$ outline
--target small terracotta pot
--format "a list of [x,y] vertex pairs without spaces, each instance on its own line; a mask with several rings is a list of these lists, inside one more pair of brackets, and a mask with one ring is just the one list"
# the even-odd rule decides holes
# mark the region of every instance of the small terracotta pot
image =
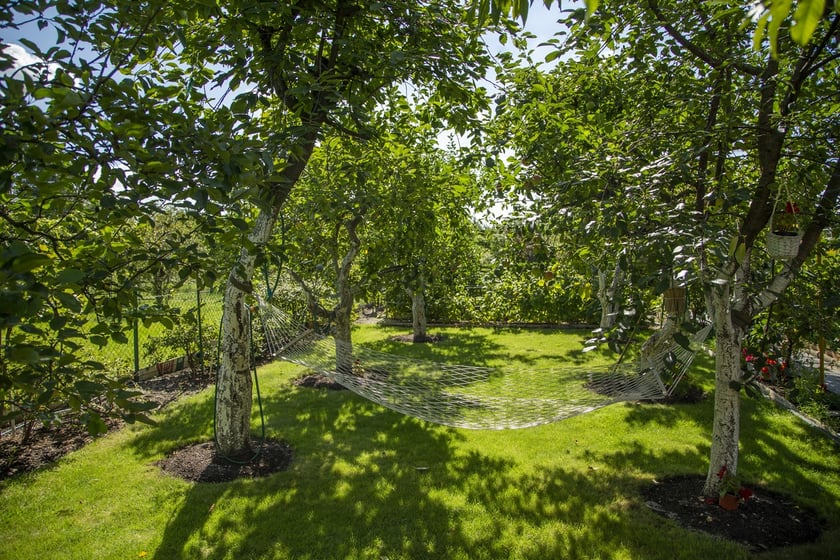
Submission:
[[731,511],[736,510],[738,507],[739,501],[736,495],[728,493],[720,496],[718,503],[724,509]]

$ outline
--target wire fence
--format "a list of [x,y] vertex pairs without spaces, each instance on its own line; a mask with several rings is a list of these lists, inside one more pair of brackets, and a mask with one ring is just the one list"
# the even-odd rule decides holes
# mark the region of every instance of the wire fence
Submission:
[[136,379],[141,380],[187,368],[197,373],[209,371],[216,359],[218,336],[222,314],[223,294],[217,291],[183,288],[177,291],[160,295],[138,297],[136,309],[132,310],[127,339],[123,342],[112,340],[105,346],[90,348],[90,357],[103,363],[110,372],[132,373]]

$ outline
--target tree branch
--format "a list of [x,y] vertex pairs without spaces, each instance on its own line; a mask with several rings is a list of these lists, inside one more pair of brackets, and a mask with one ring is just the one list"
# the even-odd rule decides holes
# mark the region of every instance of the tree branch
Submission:
[[698,45],[686,37],[669,22],[665,17],[658,4],[658,0],[648,0],[648,6],[658,22],[675,41],[697,57],[701,61],[715,69],[721,69],[725,64],[729,63],[735,68],[746,74],[754,76],[758,76],[762,74],[762,68],[740,61],[734,60],[728,61],[716,58]]
[[792,281],[816,245],[822,232],[829,224],[832,217],[836,216],[838,203],[840,199],[840,158],[838,158],[826,187],[817,206],[817,212],[805,230],[797,255],[783,267],[782,271],[773,278],[765,289],[760,292],[753,300],[744,301],[741,305],[733,309],[733,321],[737,318],[739,323],[750,319],[776,301]]

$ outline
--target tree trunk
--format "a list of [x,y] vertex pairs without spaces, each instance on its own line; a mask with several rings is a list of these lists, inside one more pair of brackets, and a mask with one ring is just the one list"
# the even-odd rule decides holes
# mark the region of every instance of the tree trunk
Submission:
[[614,326],[621,309],[621,286],[624,276],[624,272],[618,260],[615,267],[612,279],[608,287],[606,275],[602,270],[598,269],[598,279],[599,283],[598,298],[601,305],[601,313],[600,328],[604,329],[608,329]]
[[336,367],[338,372],[345,374],[352,373],[352,349],[351,326],[351,312],[354,298],[353,297],[351,287],[347,278],[339,278],[338,283],[339,303],[335,309],[335,314],[334,335],[336,343]]
[[714,284],[712,292],[716,338],[715,403],[709,468],[703,491],[705,496],[718,496],[723,481],[719,475],[724,466],[727,473],[736,476],[738,467],[740,416],[740,383],[741,379],[740,360],[740,351],[743,338],[743,329],[733,324],[729,280],[719,280]]
[[[252,402],[251,356],[250,349],[250,314],[245,297],[251,292],[251,280],[255,268],[256,253],[243,248],[236,264],[230,274],[226,285],[221,328],[221,355],[216,387],[215,422],[216,445],[219,452],[226,457],[240,457],[251,453],[250,436],[250,422]],[[257,246],[264,245],[270,237],[276,214],[262,210],[248,239]]]
[[354,299],[350,274],[353,263],[360,250],[361,242],[357,233],[357,228],[364,218],[364,208],[359,214],[345,224],[349,239],[349,247],[340,264],[336,266],[336,285],[339,301],[335,309],[335,330],[334,335],[336,342],[336,367],[338,372],[346,374],[352,373],[352,362],[351,317]]
[[409,291],[412,303],[413,342],[418,343],[427,341],[427,322],[425,306],[425,278],[421,273],[418,279],[418,287]]

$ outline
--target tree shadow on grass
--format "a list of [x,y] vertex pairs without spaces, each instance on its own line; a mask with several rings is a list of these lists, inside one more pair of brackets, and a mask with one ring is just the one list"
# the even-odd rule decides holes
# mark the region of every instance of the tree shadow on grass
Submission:
[[[619,356],[604,345],[589,352],[584,352],[583,347],[554,352],[544,346],[544,341],[539,340],[540,335],[556,335],[558,329],[479,329],[461,328],[447,331],[442,341],[431,345],[409,345],[389,338],[363,343],[368,348],[389,354],[446,363],[479,366],[487,366],[491,364],[515,364],[515,367],[523,368],[536,366],[540,369],[560,369],[587,364],[596,363],[601,367],[615,363]],[[503,345],[496,342],[497,333],[502,330],[509,334],[524,332],[535,337],[533,352],[523,351],[512,352]],[[387,332],[393,327],[381,327]]]
[[[687,542],[690,557],[747,557],[744,548],[683,530],[641,506],[639,470],[657,477],[678,472],[705,472],[709,446],[661,450],[631,439],[612,450],[591,454],[592,461],[612,468],[587,472],[546,465],[520,472],[515,461],[464,449],[465,432],[433,426],[373,405],[350,393],[299,389],[284,386],[270,391],[264,402],[269,435],[287,440],[296,454],[290,470],[266,478],[217,484],[190,484],[165,529],[155,557],[171,559],[240,557],[319,558],[393,557],[414,558],[595,557],[622,554],[629,557],[678,558],[683,550],[673,548],[673,541]],[[837,506],[837,496],[825,496],[808,472],[827,470],[836,451],[826,450],[826,461],[804,461],[799,451],[779,444],[778,428],[760,421],[765,412],[756,403],[744,405],[743,473],[757,472],[774,486],[773,476],[788,479],[790,487],[801,488],[807,499],[824,501],[821,510]],[[212,435],[212,397],[186,401],[162,420],[157,428],[139,433],[133,444],[136,452],[151,457]],[[626,422],[636,428],[673,428],[686,421],[711,428],[712,401],[708,400],[695,405],[627,405]],[[808,437],[807,428],[786,427],[789,437]],[[828,445],[816,437],[814,446]]]
[[[170,559],[205,558],[354,558],[366,557],[437,558],[563,558],[608,556],[622,550],[629,557],[674,558],[674,551],[663,542],[674,537],[672,528],[664,532],[662,549],[652,554],[649,537],[638,537],[658,521],[633,498],[637,482],[633,475],[568,470],[560,466],[543,466],[520,473],[514,461],[463,448],[464,432],[434,426],[383,409],[348,393],[291,389],[274,392],[263,400],[270,435],[286,438],[296,453],[291,469],[265,478],[213,484],[190,484],[164,531],[154,557]],[[188,403],[156,428],[137,435],[135,451],[152,455],[174,446],[188,434],[198,436],[208,433],[201,420],[211,408],[212,399]],[[721,551],[712,539],[699,539],[694,545],[711,556]],[[648,451],[635,448],[626,461],[641,462]]]
[[[780,492],[795,493],[808,503],[821,502],[840,513],[840,496],[831,497],[813,480],[819,480],[813,473],[837,475],[835,460],[839,449],[834,442],[816,429],[793,417],[781,422],[767,422],[775,416],[790,414],[766,400],[757,400],[742,396],[741,403],[739,474],[748,481],[759,478]],[[710,396],[697,404],[629,404],[625,419],[630,427],[639,428],[653,426],[670,429],[682,424],[695,424],[707,432],[710,443],[714,417],[714,398]],[[706,474],[711,443],[700,448],[700,460],[696,473]],[[796,450],[784,442],[807,443],[811,451]],[[616,467],[624,467],[619,452],[606,461]],[[629,457],[639,457],[638,448],[629,452]],[[655,464],[644,464],[645,468],[657,472]]]

